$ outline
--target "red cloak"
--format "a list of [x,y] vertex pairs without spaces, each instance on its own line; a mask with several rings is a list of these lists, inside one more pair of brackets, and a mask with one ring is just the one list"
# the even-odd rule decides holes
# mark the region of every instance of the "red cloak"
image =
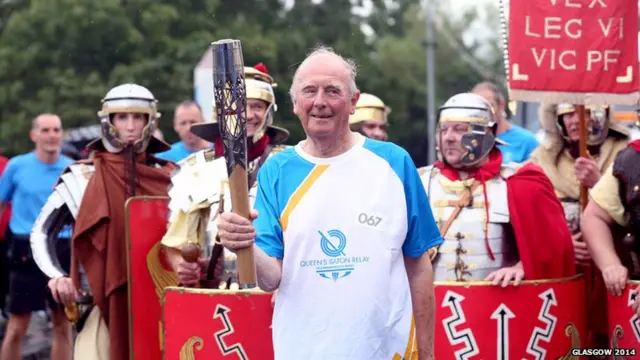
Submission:
[[633,148],[637,151],[640,152],[640,139],[636,140],[635,140],[629,143],[629,146]]
[[[508,205],[519,254],[527,280],[561,278],[576,275],[572,237],[565,221],[564,210],[556,195],[552,184],[539,166],[528,162],[514,174],[506,179]],[[487,162],[477,169],[471,172],[469,176],[481,182],[485,182],[501,174],[502,155],[499,149],[495,148],[490,154]],[[458,171],[438,161],[434,165],[440,169],[443,175],[453,181],[460,180]]]

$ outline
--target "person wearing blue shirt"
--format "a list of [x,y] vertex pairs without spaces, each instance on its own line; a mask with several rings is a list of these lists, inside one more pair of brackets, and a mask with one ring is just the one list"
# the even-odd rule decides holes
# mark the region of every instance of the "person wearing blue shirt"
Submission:
[[483,82],[478,84],[473,88],[472,93],[483,97],[491,104],[495,112],[495,116],[497,124],[497,138],[506,144],[497,145],[503,156],[503,164],[513,163],[522,163],[528,160],[533,152],[539,145],[539,143],[535,135],[529,131],[515,124],[510,123],[505,117],[506,101],[497,85],[490,82]]
[[[258,186],[252,222],[232,212],[221,213],[218,224],[220,243],[232,252],[253,246],[256,262],[258,287],[266,291],[277,291],[272,325],[275,360],[302,359],[360,359],[377,360],[403,357],[433,359],[435,308],[432,270],[428,249],[443,243],[417,170],[409,154],[397,145],[368,138],[349,129],[349,117],[354,111],[360,95],[355,83],[355,65],[326,47],[320,47],[310,54],[297,69],[290,89],[295,114],[299,117],[308,139],[267,159],[258,174]],[[415,317],[415,335],[411,329]]]
[[176,106],[174,117],[174,130],[179,136],[181,140],[171,145],[171,150],[157,154],[156,157],[166,160],[172,161],[177,163],[197,151],[211,147],[211,145],[202,139],[193,134],[190,130],[192,125],[205,122],[200,107],[196,102],[190,101],[185,101]]
[[[47,291],[47,279],[37,266],[32,256],[30,244],[30,233],[35,222],[64,169],[74,162],[61,154],[62,128],[60,117],[53,114],[41,114],[33,120],[30,136],[35,145],[35,150],[11,159],[0,179],[0,216],[8,203],[12,203],[12,210],[9,222],[9,256],[10,262],[8,311],[10,315],[5,336],[0,353],[0,359],[21,359],[22,339],[26,335],[32,312],[46,309],[45,305],[49,308],[54,329],[51,360],[68,360],[71,356],[71,327],[62,310]],[[68,239],[71,234],[62,232],[66,239],[61,238],[57,245],[61,265],[68,270],[70,265],[70,250]]]

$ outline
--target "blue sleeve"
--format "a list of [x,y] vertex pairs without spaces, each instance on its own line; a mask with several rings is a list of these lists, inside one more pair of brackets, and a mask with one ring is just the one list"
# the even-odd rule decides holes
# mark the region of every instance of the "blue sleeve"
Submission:
[[529,137],[527,153],[526,155],[526,159],[529,159],[532,153],[536,150],[539,145],[539,142],[535,136],[536,135],[533,135]]
[[407,208],[407,218],[408,222],[407,235],[402,248],[404,255],[416,258],[421,256],[429,249],[435,246],[442,244],[443,240],[432,212],[429,200],[415,165],[409,155],[405,152],[403,163],[403,170],[402,174]]
[[284,249],[282,228],[279,221],[280,212],[278,208],[277,194],[275,190],[278,181],[276,181],[278,168],[276,163],[271,162],[266,162],[262,168],[258,171],[257,182],[257,194],[254,207],[258,212],[258,216],[254,221],[254,226],[257,234],[256,245],[269,256],[282,260],[284,255]]
[[16,159],[11,159],[8,163],[4,171],[0,177],[0,201],[5,203],[10,202],[13,197],[13,194],[15,190],[15,186],[14,177],[17,170],[18,165],[16,163]]

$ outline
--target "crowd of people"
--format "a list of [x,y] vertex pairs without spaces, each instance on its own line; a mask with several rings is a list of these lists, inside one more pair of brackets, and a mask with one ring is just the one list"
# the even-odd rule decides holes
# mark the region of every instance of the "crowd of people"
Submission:
[[[193,286],[204,278],[208,264],[215,263],[214,282],[230,289],[237,278],[235,251],[254,248],[259,288],[274,293],[273,341],[276,359],[387,359],[406,346],[406,339],[415,327],[415,350],[420,359],[433,359],[434,319],[434,281],[492,281],[495,286],[516,286],[524,280],[563,278],[579,273],[594,260],[600,271],[589,280],[588,307],[602,309],[607,290],[618,295],[633,274],[614,249],[613,223],[634,231],[636,197],[621,197],[636,178],[627,171],[638,149],[629,137],[629,129],[617,125],[608,106],[587,106],[589,157],[579,156],[580,129],[576,106],[569,104],[543,104],[540,120],[546,136],[542,145],[530,131],[510,122],[506,115],[507,101],[497,85],[486,81],[461,94],[453,94],[439,111],[436,143],[439,161],[418,170],[407,151],[387,140],[391,109],[378,97],[357,89],[355,64],[323,46],[312,51],[296,69],[290,91],[292,104],[307,139],[287,147],[288,131],[275,125],[277,109],[272,79],[263,63],[246,70],[248,173],[252,210],[250,220],[231,212],[231,199],[216,198],[219,188],[200,189],[191,181],[174,181],[191,173],[188,169],[223,160],[223,146],[216,122],[205,122],[199,104],[187,100],[176,107],[172,124],[181,141],[169,146],[158,132],[157,101],[150,90],[135,84],[118,85],[105,95],[100,113],[101,136],[87,146],[90,158],[76,161],[61,154],[63,119],[54,113],[35,116],[30,135],[35,150],[8,160],[0,158],[0,227],[4,247],[1,265],[7,281],[1,297],[8,319],[0,359],[22,359],[22,343],[33,313],[47,309],[52,326],[51,359],[129,359],[127,279],[124,234],[124,204],[129,197],[140,195],[171,196],[169,228],[161,243],[181,286]],[[305,260],[339,256],[347,246],[349,254],[365,259],[350,269],[328,271],[300,265]],[[589,317],[590,338],[595,347],[607,347],[606,314]],[[181,249],[190,242],[208,249],[198,261],[187,261]],[[580,202],[581,186],[591,190],[593,198],[583,215]],[[337,246],[321,234],[330,231],[342,240]],[[340,294],[340,304],[325,302],[326,294]],[[86,305],[87,310],[68,315],[73,304]],[[208,222],[207,231],[195,231],[189,226]],[[55,201],[66,204],[66,214],[56,212]],[[194,203],[193,190],[207,201]],[[169,191],[171,183],[191,186]]]

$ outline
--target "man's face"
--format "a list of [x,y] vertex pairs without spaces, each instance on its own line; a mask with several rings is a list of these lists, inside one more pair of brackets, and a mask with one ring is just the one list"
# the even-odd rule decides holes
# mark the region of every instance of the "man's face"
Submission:
[[113,125],[116,129],[118,139],[124,142],[131,144],[140,139],[141,139],[143,130],[147,122],[147,115],[140,113],[117,113],[113,115],[112,122]]
[[493,92],[488,89],[483,89],[475,90],[473,93],[482,97],[489,102],[495,113],[494,115],[496,120],[499,122],[505,119],[504,118],[505,104],[498,103],[498,100]]
[[361,128],[364,135],[368,137],[376,140],[385,141],[388,139],[388,134],[387,132],[388,126],[386,122],[378,120],[368,120],[363,122]]
[[[568,137],[572,141],[576,142],[580,140],[580,127],[579,116],[577,112],[573,112],[561,115],[563,116],[564,127]],[[587,127],[591,119],[591,113],[589,109],[585,109],[585,117],[587,120]]]
[[349,73],[342,62],[331,56],[320,55],[308,60],[299,71],[295,92],[294,113],[299,117],[307,135],[311,137],[326,137],[335,136],[344,131],[349,131],[349,116],[354,113],[356,104],[359,98],[359,93],[350,96],[349,85]]
[[257,99],[247,99],[247,136],[249,137],[253,136],[260,127],[265,118],[266,113],[268,106],[267,102]]
[[462,146],[462,136],[469,132],[470,123],[460,122],[446,122],[440,124],[440,146],[442,155],[449,165],[455,168],[460,167],[462,157],[467,153],[467,149]]
[[189,147],[193,147],[201,140],[191,132],[190,127],[194,124],[203,123],[204,120],[200,111],[197,106],[181,106],[176,109],[174,119],[174,129],[184,144]]
[[34,127],[31,132],[31,140],[35,143],[36,149],[39,149],[47,153],[56,153],[60,151],[62,139],[62,127],[60,117],[53,115],[40,115],[37,119]]

